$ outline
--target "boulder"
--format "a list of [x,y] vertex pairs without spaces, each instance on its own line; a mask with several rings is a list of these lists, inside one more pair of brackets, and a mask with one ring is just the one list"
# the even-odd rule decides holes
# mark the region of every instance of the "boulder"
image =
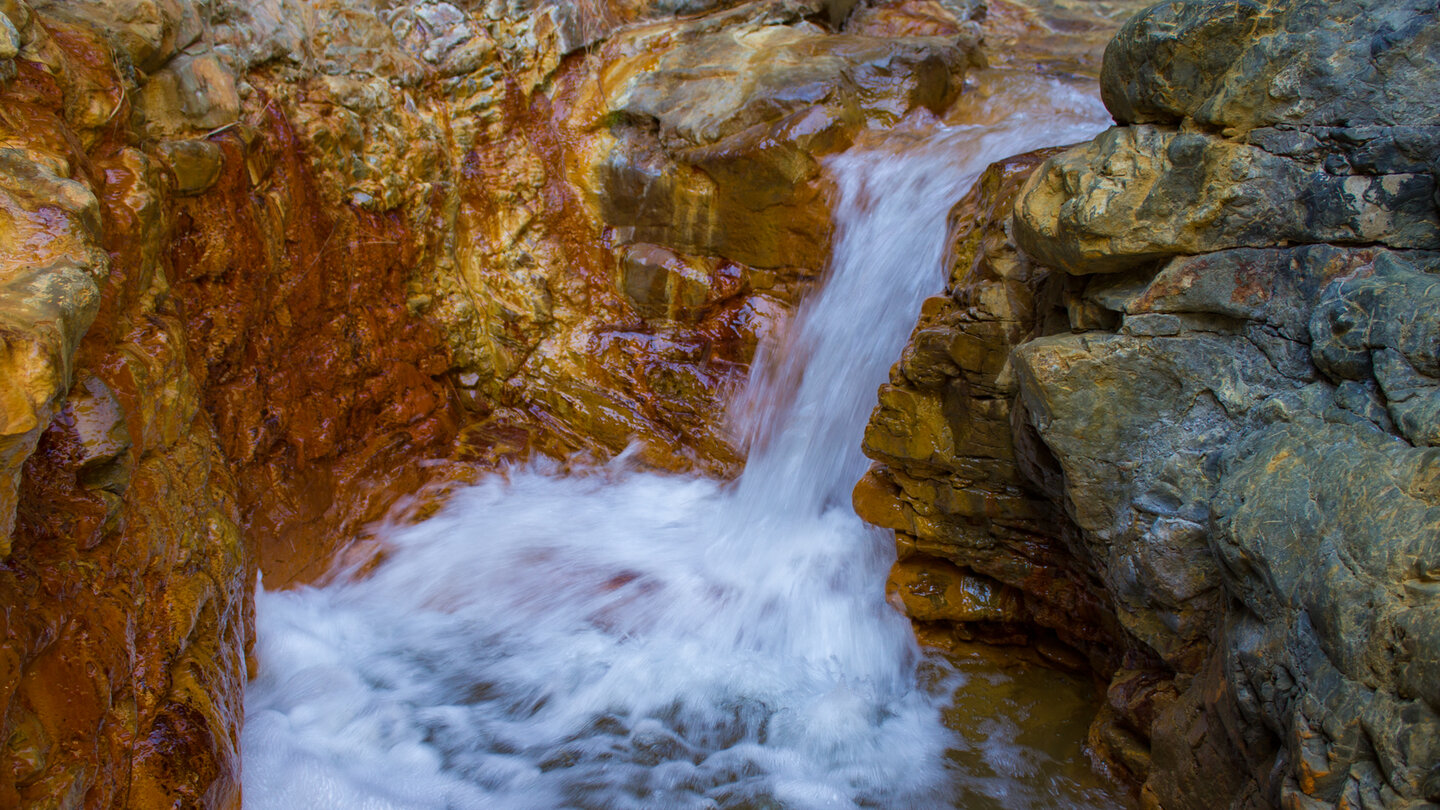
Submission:
[[[1158,808],[1429,808],[1440,800],[1440,716],[1436,713],[1438,504],[1433,480],[1440,421],[1440,311],[1434,86],[1439,25],[1433,3],[1293,0],[1190,1],[1163,2],[1131,19],[1107,50],[1101,78],[1105,100],[1121,125],[1080,147],[1048,157],[1017,190],[1008,234],[1004,206],[966,213],[980,224],[961,226],[956,255],[1003,258],[1027,273],[1010,280],[957,272],[947,298],[927,306],[868,427],[866,449],[879,463],[855,494],[862,516],[896,530],[901,558],[938,558],[1017,588],[1030,622],[1083,652],[1111,686],[1090,738],[1097,751],[1143,781],[1142,804]],[[1033,523],[1021,543],[1014,520],[954,519],[1011,502],[1017,493],[1052,524]],[[1066,623],[1061,593],[1088,595],[1091,610]],[[1009,415],[980,434],[977,414]],[[1007,324],[998,301],[1022,314]]]
[[1210,127],[1244,131],[1265,126],[1440,126],[1440,103],[1417,89],[1440,83],[1440,21],[1430,0],[1238,0],[1166,0],[1131,18],[1106,49],[1101,94],[1120,124],[1178,123],[1189,118]]

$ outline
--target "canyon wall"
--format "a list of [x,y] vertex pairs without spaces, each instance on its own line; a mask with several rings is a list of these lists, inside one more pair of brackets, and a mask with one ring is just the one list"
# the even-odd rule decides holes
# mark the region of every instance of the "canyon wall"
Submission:
[[[873,128],[946,111],[977,58],[979,4],[921,0],[866,4],[852,29],[838,30],[854,2],[678,0],[563,2],[386,2],[382,0],[0,0],[0,586],[0,805],[20,807],[238,807],[238,738],[258,572],[270,588],[311,581],[403,495],[532,453],[610,455],[633,445],[648,464],[727,474],[742,455],[721,425],[722,407],[758,344],[823,268],[830,237],[828,186],[819,162]],[[1008,32],[1052,32],[1047,18],[1009,4]]]
[[1144,781],[1142,799],[1151,807],[1435,807],[1440,797],[1440,495],[1436,487],[1440,417],[1440,214],[1436,175],[1440,18],[1428,3],[1176,0],[1157,5],[1129,21],[1104,53],[1102,93],[1119,126],[1069,151],[1024,156],[996,165],[956,211],[955,263],[947,295],[930,300],[866,430],[865,451],[878,462],[854,492],[862,517],[895,530],[900,553],[889,587],[926,636],[939,645],[967,639],[1028,643],[1057,664],[1090,668],[1110,680],[1106,704],[1092,726],[1092,744],[1105,758]]

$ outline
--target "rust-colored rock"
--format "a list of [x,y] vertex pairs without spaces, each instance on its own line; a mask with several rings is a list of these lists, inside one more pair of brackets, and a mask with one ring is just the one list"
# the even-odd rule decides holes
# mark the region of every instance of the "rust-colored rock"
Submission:
[[[13,29],[12,10],[23,10],[23,44],[12,77],[0,76],[0,195],[5,211],[0,231],[6,353],[6,479],[4,553],[0,555],[0,603],[6,606],[0,649],[0,806],[183,807],[239,808],[238,736],[257,560],[253,538],[266,537],[291,551],[273,556],[277,581],[322,571],[338,541],[415,484],[413,458],[445,453],[455,428],[445,384],[433,378],[449,366],[441,333],[410,315],[404,287],[416,240],[393,218],[326,204],[315,191],[314,172],[277,109],[215,137],[159,145],[135,139],[128,110],[140,95],[116,69],[118,55],[77,7],[67,23],[12,2],[0,7]],[[328,502],[320,514],[282,507],[318,498]],[[333,412],[313,407],[317,396],[336,402]]]
[[[422,479],[412,460],[445,455],[457,427],[448,388],[439,378],[451,365],[440,331],[409,314],[404,286],[421,244],[399,216],[326,205],[288,121],[269,105],[262,118],[241,132],[215,136],[224,156],[222,173],[212,192],[176,201],[170,254],[176,298],[181,299],[198,380],[227,456],[236,464],[243,521],[257,545],[271,587],[321,574],[333,553],[365,523],[379,518],[394,496],[415,489]],[[250,169],[259,159],[269,170],[254,182]]]
[[[952,272],[947,295],[927,300],[906,351],[881,390],[863,441],[866,454],[879,462],[854,489],[857,512],[867,521],[895,530],[901,558],[890,579],[908,614],[924,625],[924,638],[948,647],[954,639],[1033,644],[1053,664],[1088,667],[1104,678],[1123,669],[1144,673],[1169,671],[1147,651],[1130,642],[1106,592],[1090,573],[1091,554],[1072,522],[1053,500],[1056,485],[1045,450],[1022,420],[1010,350],[1043,335],[1069,330],[1070,280],[1036,263],[1016,247],[1006,226],[1017,195],[1030,174],[1057,150],[1044,150],[1004,160],[989,168],[951,214],[955,229]],[[1095,724],[1094,739],[1119,739],[1117,729],[1138,726],[1139,701],[1121,698]],[[961,583],[997,596],[1005,610],[972,610]],[[1111,759],[1144,774],[1144,759],[1128,761],[1116,754]],[[997,632],[996,621],[1008,625],[1008,632]]]
[[[35,297],[59,314],[40,319],[12,298],[3,304],[13,348],[38,339],[50,341],[49,353],[29,353],[33,363],[48,357],[55,415],[36,425],[35,452],[23,461],[9,552],[0,562],[0,602],[8,606],[0,650],[0,805],[239,807],[237,725],[250,614],[251,559],[241,541],[232,479],[187,366],[185,333],[169,290],[161,249],[167,228],[164,176],[144,153],[128,145],[122,128],[95,131],[88,98],[124,99],[106,44],[81,29],[32,16],[27,47],[47,61],[19,60],[16,78],[0,87],[8,161],[9,228],[45,230],[46,240],[4,238],[6,264],[30,269]],[[85,269],[89,286],[70,281],[72,268]],[[36,205],[23,200],[47,190],[58,192]]]

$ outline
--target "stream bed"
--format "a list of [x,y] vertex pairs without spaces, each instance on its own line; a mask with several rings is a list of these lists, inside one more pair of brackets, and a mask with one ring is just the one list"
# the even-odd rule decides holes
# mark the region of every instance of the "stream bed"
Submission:
[[1122,804],[1081,758],[1090,686],[1056,673],[943,660],[919,650],[907,620],[886,603],[884,583],[895,553],[890,535],[860,522],[850,507],[849,490],[867,467],[858,444],[877,386],[900,353],[922,300],[945,286],[948,211],[989,163],[1016,153],[1090,138],[1110,121],[1092,90],[1054,79],[1028,77],[1024,96],[992,121],[902,133],[903,149],[881,142],[828,159],[837,187],[837,240],[824,281],[757,357],[749,383],[732,408],[733,428],[750,450],[741,477],[728,482],[641,470],[626,456],[587,470],[542,462],[495,473],[454,492],[428,520],[379,527],[388,553],[373,570],[320,587],[258,594],[258,676],[246,692],[244,798],[246,809],[637,808],[1103,808]]

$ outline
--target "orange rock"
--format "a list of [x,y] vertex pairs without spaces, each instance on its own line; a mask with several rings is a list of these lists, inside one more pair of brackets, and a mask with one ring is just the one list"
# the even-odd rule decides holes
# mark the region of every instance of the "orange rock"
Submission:
[[[278,113],[260,123],[252,149],[236,130],[196,144],[202,153],[225,151],[216,185],[174,183],[153,158],[130,146],[124,111],[104,120],[127,96],[106,45],[83,28],[39,17],[36,24],[40,62],[19,60],[15,78],[0,85],[0,129],[14,156],[0,175],[0,197],[8,214],[0,231],[0,307],[12,332],[6,342],[31,371],[5,374],[16,393],[3,401],[34,415],[30,428],[11,418],[15,493],[5,517],[16,524],[0,557],[0,604],[8,606],[0,638],[0,807],[52,802],[67,795],[91,807],[239,807],[237,732],[253,622],[251,599],[257,556],[241,534],[264,511],[272,537],[288,551],[274,556],[275,580],[325,569],[337,540],[419,483],[413,458],[444,453],[455,430],[448,387],[436,378],[449,367],[441,333],[410,315],[404,284],[415,241],[398,219],[326,204],[313,190],[313,172]],[[280,505],[318,500],[328,506],[317,514]],[[254,172],[265,149],[272,169]],[[205,192],[180,202],[171,191]]]
[[1015,624],[1025,619],[1021,597],[1018,591],[987,578],[965,571],[946,561],[929,557],[912,557],[893,566],[887,584],[887,592],[899,599],[909,616],[917,620],[927,622],[943,621],[961,624],[981,622]]
[[[445,455],[456,432],[455,401],[441,375],[451,366],[441,332],[408,312],[405,281],[421,245],[399,214],[374,214],[347,206],[333,206],[321,195],[291,126],[275,105],[266,105],[248,144],[234,132],[215,136],[226,156],[220,177],[210,192],[174,201],[176,227],[170,252],[176,297],[183,301],[198,379],[229,457],[236,461],[243,521],[256,541],[270,587],[321,574],[336,550],[366,523],[379,518],[392,500],[424,480],[411,460]],[[257,190],[246,167],[247,150],[272,155],[272,168]]]

